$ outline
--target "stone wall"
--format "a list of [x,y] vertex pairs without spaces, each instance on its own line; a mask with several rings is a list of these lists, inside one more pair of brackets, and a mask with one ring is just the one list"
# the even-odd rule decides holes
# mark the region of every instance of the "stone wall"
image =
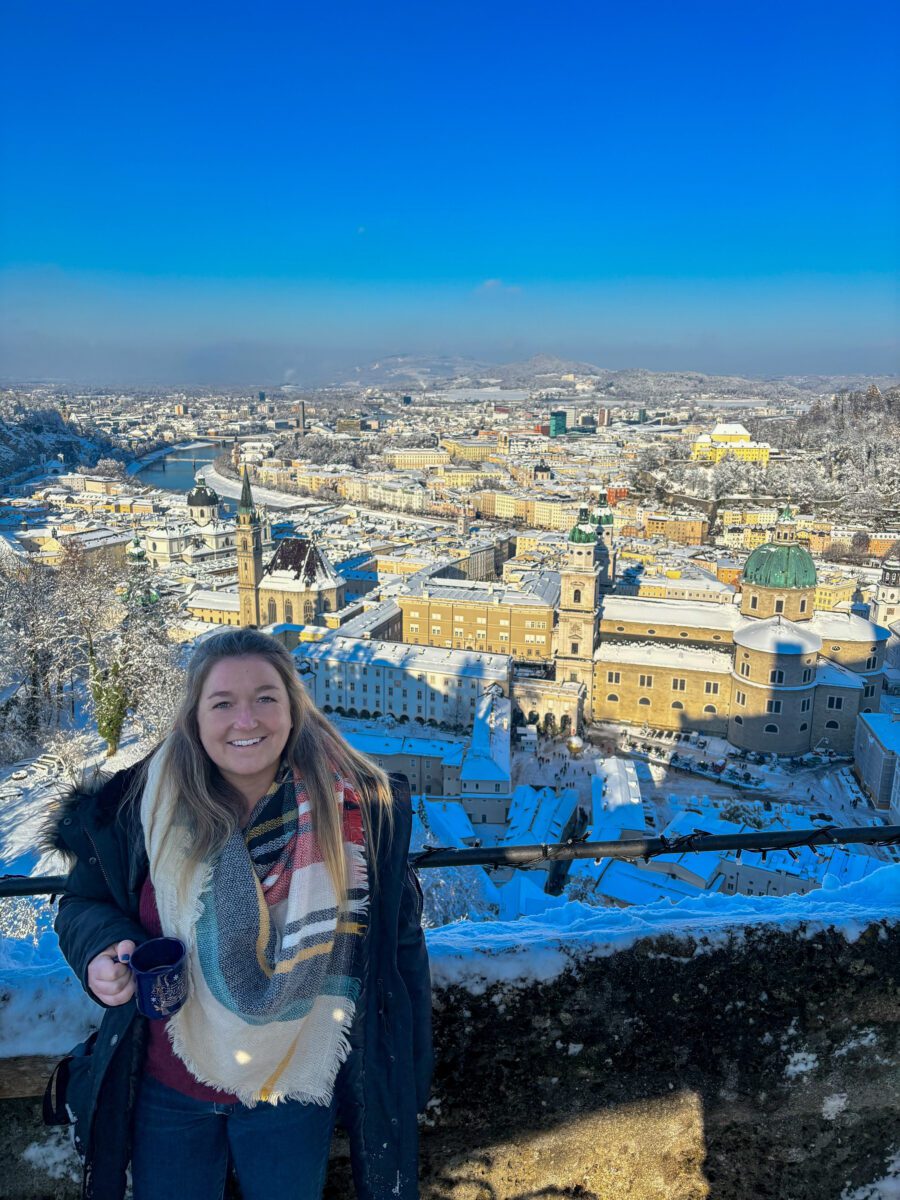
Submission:
[[[757,922],[705,934],[693,920],[678,928],[676,907],[666,931],[613,948],[580,951],[555,936],[550,969],[544,959],[529,975],[509,965],[516,957],[515,945],[464,955],[448,970],[440,946],[434,946],[437,1069],[434,1097],[422,1130],[422,1200],[532,1200],[538,1196],[616,1200],[875,1200],[864,1186],[885,1176],[891,1153],[900,1149],[900,923],[876,919],[842,931],[822,921],[785,927]],[[34,1171],[21,1161],[22,1148],[41,1137],[35,1105],[21,1101],[1,1105],[0,1197],[76,1197],[74,1186]],[[326,1200],[352,1197],[345,1144],[337,1139]],[[633,909],[618,918],[641,925]]]

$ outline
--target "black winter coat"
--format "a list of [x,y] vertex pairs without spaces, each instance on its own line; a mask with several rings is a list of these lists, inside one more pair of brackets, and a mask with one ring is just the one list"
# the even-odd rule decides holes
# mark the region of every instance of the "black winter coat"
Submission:
[[[405,775],[391,776],[394,803],[393,836],[373,828],[370,841],[378,846],[377,863],[370,863],[370,922],[364,943],[362,992],[350,1036],[351,1052],[340,1071],[336,1091],[340,1121],[349,1132],[354,1179],[359,1200],[417,1200],[417,1114],[427,1102],[432,1067],[430,974],[421,923],[422,899],[418,881],[407,860],[411,828],[410,790]],[[69,856],[72,866],[55,925],[64,955],[87,991],[87,966],[96,955],[122,939],[144,942],[149,936],[139,922],[139,895],[149,869],[137,801],[128,797],[142,764],[115,775],[97,790],[71,792],[56,815],[48,843]],[[105,1009],[100,1027],[66,1065],[65,1102],[84,1164],[84,1200],[122,1200],[131,1141],[131,1113],[146,1049],[146,1021],[131,1002]]]

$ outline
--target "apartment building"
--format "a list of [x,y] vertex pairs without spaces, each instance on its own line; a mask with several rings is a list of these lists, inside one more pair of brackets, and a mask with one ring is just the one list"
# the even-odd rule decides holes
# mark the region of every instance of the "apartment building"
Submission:
[[426,583],[418,582],[409,593],[396,595],[403,617],[403,641],[411,644],[484,651],[510,655],[516,660],[548,662],[553,658],[554,611],[559,602],[560,584],[558,573],[545,571],[534,574],[527,587],[510,587],[502,583],[430,579]]

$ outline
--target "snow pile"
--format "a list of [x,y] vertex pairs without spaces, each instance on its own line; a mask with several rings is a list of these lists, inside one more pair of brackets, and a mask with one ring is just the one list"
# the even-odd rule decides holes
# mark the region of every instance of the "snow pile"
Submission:
[[64,1054],[98,1025],[102,1014],[100,1007],[89,999],[61,955],[55,933],[47,929],[35,940],[0,938],[0,1057]]
[[888,1174],[880,1180],[863,1186],[852,1191],[847,1188],[842,1192],[840,1200],[900,1200],[900,1150],[896,1150],[891,1156],[887,1164]]
[[460,984],[477,993],[495,983],[522,985],[551,980],[579,959],[608,955],[628,948],[643,937],[674,935],[706,939],[709,948],[722,944],[728,936],[748,926],[773,925],[783,931],[802,928],[807,935],[831,926],[852,942],[874,921],[900,922],[900,865],[891,865],[845,887],[783,897],[756,897],[707,893],[673,904],[666,901],[620,910],[598,909],[574,901],[530,917],[489,923],[466,922],[427,932],[434,982],[439,985]]
[[43,1172],[53,1180],[69,1180],[80,1183],[82,1176],[80,1160],[71,1142],[68,1130],[52,1129],[45,1132],[43,1141],[31,1143],[22,1153],[23,1160],[35,1169]]

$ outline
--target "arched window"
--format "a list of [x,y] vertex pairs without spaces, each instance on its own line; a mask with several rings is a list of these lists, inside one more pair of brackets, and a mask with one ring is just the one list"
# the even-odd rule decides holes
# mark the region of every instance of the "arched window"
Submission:
[[707,705],[703,709],[704,713],[716,714],[717,710],[714,705]]
[[642,697],[639,701],[639,705],[644,706],[649,706],[651,703],[650,699],[646,697]]
[[608,702],[618,702],[619,698],[617,694],[608,694],[606,698]]
[[307,623],[311,623],[315,617],[315,607],[314,602],[308,600],[304,602],[304,621]]
[[675,710],[684,710],[684,705],[681,701],[676,701],[672,703],[671,708]]
[[764,728],[764,732],[771,734],[776,734],[780,731],[778,725],[774,724],[767,724]]
[[573,591],[573,603],[577,604],[581,603],[582,597],[582,593],[580,588],[575,588]]
[[291,601],[285,601],[285,623],[293,623],[293,606]]
[[833,720],[826,722],[825,727],[827,729],[839,729],[839,723]]
[[267,611],[268,609],[268,617],[267,619],[269,624],[274,624],[277,620],[277,616],[276,603],[274,598],[270,598],[268,601]]

